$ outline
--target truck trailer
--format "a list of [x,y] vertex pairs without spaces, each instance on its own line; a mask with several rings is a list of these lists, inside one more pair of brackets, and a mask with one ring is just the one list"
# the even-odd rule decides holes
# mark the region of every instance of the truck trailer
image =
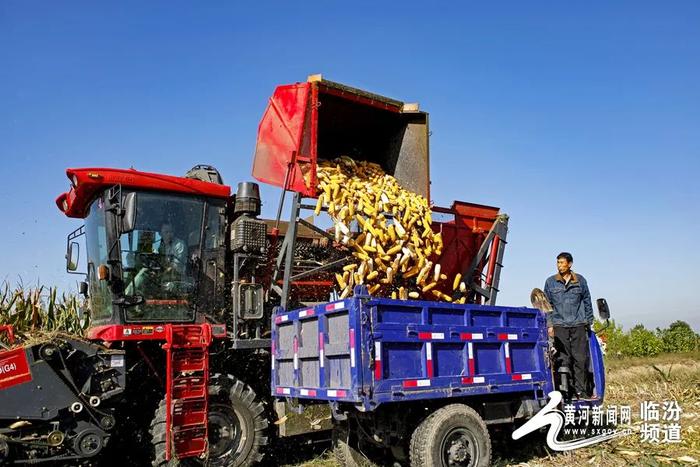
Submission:
[[[318,194],[316,172],[319,161],[343,155],[376,163],[406,188],[430,199],[428,114],[410,104],[323,79],[316,74],[304,82],[276,87],[260,122],[252,170],[255,180],[281,188],[276,217],[261,220],[261,199],[256,182],[238,182],[235,195],[214,167],[197,165],[183,177],[116,168],[67,168],[70,189],[55,200],[60,212],[84,223],[67,236],[66,272],[84,274],[79,290],[86,298],[91,323],[85,337],[71,336],[16,342],[0,352],[0,463],[133,463],[239,466],[276,462],[264,453],[278,437],[302,436],[332,428],[342,463],[349,465],[362,461],[364,450],[377,450],[411,465],[484,465],[491,456],[486,424],[509,423],[535,414],[555,384],[542,313],[536,309],[495,306],[507,237],[508,218],[498,208],[455,200],[449,207],[433,206],[432,230],[441,232],[445,248],[433,258],[448,275],[461,274],[470,294],[463,306],[436,301],[396,300],[370,296],[364,287],[356,287],[352,296],[339,301],[333,275],[354,258],[328,231],[305,218]],[[603,399],[603,365],[596,339],[590,339],[595,403]],[[312,410],[328,414],[306,424],[292,422]],[[445,419],[467,421],[445,431]],[[291,198],[288,218],[282,219],[286,199]],[[87,258],[79,258],[82,241]]]
[[[379,461],[389,458],[413,466],[484,466],[490,463],[491,447],[488,425],[512,426],[533,416],[546,405],[549,393],[555,390],[553,364],[543,311],[533,308],[391,299],[371,297],[362,286],[358,286],[352,298],[289,311],[278,308],[273,318],[271,384],[273,396],[293,400],[303,409],[305,402],[328,401],[334,418],[336,451],[343,465],[362,465],[364,459]],[[602,402],[604,391],[603,359],[597,340],[592,334],[590,342],[592,398],[575,404],[597,405]]]

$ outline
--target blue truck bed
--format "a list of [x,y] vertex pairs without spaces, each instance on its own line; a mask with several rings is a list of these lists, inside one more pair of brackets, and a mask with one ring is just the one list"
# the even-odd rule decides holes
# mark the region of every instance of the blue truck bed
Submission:
[[274,396],[354,403],[360,410],[369,411],[386,402],[521,392],[528,392],[536,399],[543,399],[553,388],[552,376],[547,355],[548,342],[544,315],[538,309],[448,303],[428,301],[404,301],[372,297],[359,293],[351,298],[287,312],[279,309],[272,318],[272,392]]

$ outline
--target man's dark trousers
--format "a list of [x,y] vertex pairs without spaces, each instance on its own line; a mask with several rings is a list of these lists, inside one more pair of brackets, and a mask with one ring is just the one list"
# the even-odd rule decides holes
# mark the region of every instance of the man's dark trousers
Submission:
[[588,345],[587,324],[582,324],[573,326],[554,326],[554,339],[555,347],[559,355],[559,359],[560,365],[568,366],[573,377],[573,384],[574,392],[584,397],[589,396],[587,384],[588,362]]

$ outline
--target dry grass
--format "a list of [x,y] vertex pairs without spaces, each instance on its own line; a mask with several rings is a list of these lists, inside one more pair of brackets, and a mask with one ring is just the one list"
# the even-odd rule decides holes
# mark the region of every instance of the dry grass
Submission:
[[[612,359],[607,362],[607,387],[605,405],[630,405],[632,409],[632,424],[633,434],[613,441],[567,453],[548,453],[543,446],[531,447],[520,445],[516,455],[504,455],[496,451],[495,464],[505,466],[540,466],[545,467],[577,465],[613,466],[642,465],[646,466],[696,464],[700,461],[700,353],[684,354],[666,354],[655,357],[642,358]],[[661,402],[675,399],[684,411],[681,417],[681,444],[643,443],[638,431],[642,423],[640,417],[640,402],[645,401]],[[545,443],[543,438],[536,443]]]
[[[607,362],[607,389],[605,405],[630,405],[632,409],[633,434],[629,436],[587,448],[565,453],[552,452],[546,446],[544,435],[532,434],[516,442],[511,440],[507,432],[494,435],[494,451],[493,464],[497,466],[542,467],[583,466],[619,466],[638,465],[642,466],[697,465],[700,460],[700,352],[685,354],[668,354],[645,358],[612,359]],[[638,432],[640,424],[640,403],[646,400],[660,402],[673,399],[677,401],[683,410],[681,421],[681,444],[656,444],[642,443]],[[339,466],[327,452],[297,467],[334,467]]]

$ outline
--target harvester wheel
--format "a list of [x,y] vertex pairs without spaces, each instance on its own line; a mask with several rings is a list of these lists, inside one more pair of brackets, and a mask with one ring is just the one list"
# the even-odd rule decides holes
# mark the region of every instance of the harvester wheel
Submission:
[[490,465],[491,447],[489,432],[483,420],[475,410],[465,404],[452,404],[441,408],[430,415],[415,429],[410,442],[410,466],[415,467],[431,466],[442,467],[454,466],[485,467]]
[[194,466],[201,465],[221,467],[241,467],[253,465],[262,460],[261,447],[267,444],[268,439],[265,433],[269,423],[264,416],[264,405],[256,399],[256,393],[246,384],[230,375],[216,374],[210,378],[209,388],[208,415],[209,451],[207,460],[195,459],[178,460],[173,458],[169,461],[165,461],[165,417],[166,411],[165,400],[161,401],[151,425],[151,431],[155,454],[153,466]]

